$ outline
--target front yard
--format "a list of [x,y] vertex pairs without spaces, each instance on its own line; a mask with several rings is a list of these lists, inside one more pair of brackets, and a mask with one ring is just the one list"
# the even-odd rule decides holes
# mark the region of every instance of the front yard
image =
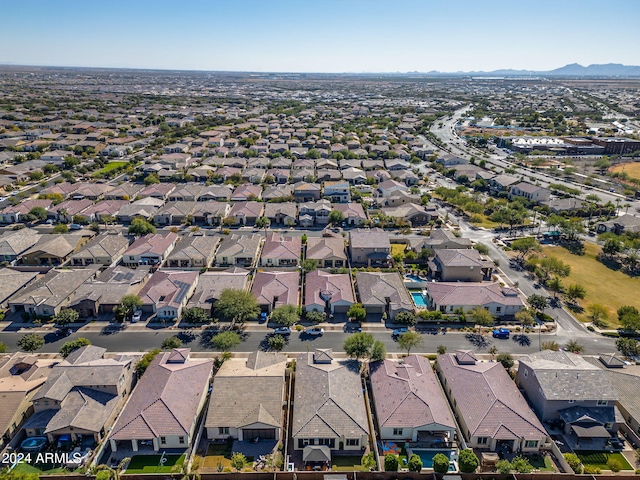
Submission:
[[565,287],[571,284],[580,284],[586,289],[587,297],[579,302],[584,311],[574,313],[578,319],[585,322],[590,321],[586,309],[589,304],[602,304],[610,311],[607,321],[611,327],[615,328],[619,327],[616,311],[620,307],[626,305],[632,305],[640,309],[640,298],[637,294],[640,289],[640,277],[632,277],[620,271],[612,270],[597,260],[597,256],[601,250],[600,246],[585,242],[585,255],[574,255],[561,246],[544,246],[542,254],[559,258],[571,266],[571,274],[562,280]]
[[139,455],[133,456],[126,468],[126,474],[159,473],[163,473],[180,472],[183,463],[185,459],[185,454],[182,455],[165,455],[163,459],[165,461],[161,464],[162,455]]
[[611,459],[617,460],[623,471],[624,470],[634,470],[633,468],[622,454],[618,452],[613,453],[609,453],[597,451],[575,451],[576,454],[582,462],[584,466],[589,466],[603,470],[609,470],[610,468],[606,463]]

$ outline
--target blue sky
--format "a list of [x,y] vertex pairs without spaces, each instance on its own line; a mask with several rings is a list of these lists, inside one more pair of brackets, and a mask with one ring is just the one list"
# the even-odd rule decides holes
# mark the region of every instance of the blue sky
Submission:
[[640,29],[637,23],[640,13],[640,0],[241,0],[107,0],[2,0],[0,4],[2,27],[0,31],[0,62],[14,64],[210,70],[323,72],[379,72],[491,70],[501,68],[548,70],[570,63],[620,63],[640,66]]

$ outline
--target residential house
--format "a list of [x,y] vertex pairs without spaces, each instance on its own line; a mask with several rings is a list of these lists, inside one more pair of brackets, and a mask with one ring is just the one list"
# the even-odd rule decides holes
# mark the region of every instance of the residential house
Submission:
[[369,315],[385,315],[389,321],[393,321],[398,313],[403,311],[414,312],[414,305],[401,277],[397,272],[368,272],[358,271],[356,274],[356,281],[360,302],[363,306]]
[[70,200],[64,201],[57,205],[52,207],[48,213],[47,217],[63,223],[70,223],[74,222],[74,217],[83,217],[88,221],[82,212],[94,204],[92,200],[88,199],[82,199],[80,200]]
[[488,183],[490,191],[494,193],[504,192],[508,192],[511,186],[516,184],[520,182],[520,178],[512,175],[506,174],[497,175],[490,179]]
[[213,315],[213,306],[218,299],[222,291],[226,289],[246,290],[249,280],[249,271],[238,267],[233,267],[224,271],[206,272],[200,275],[196,289],[187,306],[189,308],[196,307],[204,310],[211,315]]
[[632,215],[624,214],[606,222],[599,222],[597,225],[597,233],[602,233],[611,232],[620,235],[627,232],[640,232],[640,218]]
[[335,203],[349,203],[351,200],[350,186],[348,182],[344,181],[330,181],[324,183],[324,197]]
[[229,204],[215,201],[209,201],[205,202],[198,202],[192,212],[192,219],[194,224],[206,224],[216,226],[221,225],[228,214],[231,208]]
[[434,256],[429,262],[429,272],[432,277],[444,282],[453,282],[457,281],[470,282],[482,282],[483,279],[491,278],[494,265],[492,261],[484,259],[476,249],[435,249]]
[[412,354],[399,361],[387,359],[374,362],[369,365],[371,384],[372,398],[378,424],[379,438],[384,441],[407,442],[418,442],[432,448],[453,445],[456,429],[456,423],[445,396],[428,359],[421,355]]
[[327,225],[329,221],[329,216],[332,209],[332,205],[327,199],[322,199],[315,202],[299,203],[299,222],[301,226]]
[[117,222],[123,224],[129,224],[136,218],[141,218],[145,220],[153,218],[158,210],[163,206],[164,201],[151,197],[143,198],[132,203],[131,204],[127,203],[120,208],[115,215]]
[[234,225],[239,225],[243,226],[250,225],[255,225],[256,220],[263,215],[264,207],[264,203],[255,201],[237,201],[233,203],[228,215],[229,218],[234,220]]
[[142,236],[135,240],[125,252],[123,256],[123,264],[128,266],[147,265],[162,265],[168,256],[173,250],[178,240],[178,235],[172,232],[165,235],[159,234],[149,234]]
[[246,202],[261,199],[262,191],[262,187],[259,185],[248,184],[239,185],[233,192],[230,199],[233,202]]
[[[85,209],[83,212],[83,216],[85,216],[89,222],[110,223],[115,220],[118,213],[124,206],[129,204],[128,200],[102,200]],[[130,221],[128,216],[126,221]]]
[[210,185],[204,187],[201,191],[198,200],[200,202],[208,202],[210,201],[225,202],[229,201],[233,190],[232,186],[228,185]]
[[278,185],[276,186],[267,186],[262,194],[262,198],[265,202],[274,201],[281,201],[286,199],[291,200],[293,199],[293,185]]
[[321,237],[310,237],[307,239],[306,258],[316,260],[319,268],[342,268],[347,266],[347,258],[345,250],[345,243],[343,237],[326,236]]
[[10,224],[13,223],[20,222],[23,215],[28,214],[33,208],[40,207],[49,210],[52,204],[52,200],[34,200],[28,199],[16,205],[9,205],[0,210],[0,223]]
[[205,404],[213,367],[213,359],[190,359],[190,348],[180,348],[158,354],[149,365],[115,424],[109,436],[111,452],[117,452],[118,448],[138,450],[147,442],[151,442],[151,448],[156,452],[172,449],[188,449],[194,439],[199,416]]
[[297,204],[290,202],[282,202],[278,203],[265,203],[264,216],[269,219],[272,226],[282,225],[283,226],[295,226],[297,219]]
[[262,238],[259,234],[245,235],[232,234],[224,237],[215,255],[215,266],[227,266],[252,267],[258,255],[262,240]]
[[139,296],[142,301],[142,311],[151,314],[155,314],[157,319],[176,319],[180,317],[183,309],[194,292],[198,282],[198,271],[168,270],[159,270],[154,273],[139,293]]
[[132,387],[133,375],[133,359],[129,356],[118,354],[110,358],[105,358],[106,349],[92,345],[88,345],[76,350],[55,366],[38,392],[33,396],[34,414],[28,419],[23,428],[27,436],[46,436],[50,444],[56,445],[59,440],[67,441],[98,444],[103,438],[115,419]]
[[349,226],[359,226],[363,224],[367,219],[366,213],[365,213],[361,204],[357,203],[337,203],[332,206],[334,210],[341,212],[344,216],[344,223]]
[[174,191],[176,187],[176,183],[161,183],[157,184],[151,184],[147,186],[138,192],[137,196],[141,198],[149,197],[154,198],[161,200],[166,201],[169,195]]
[[24,422],[33,412],[32,399],[40,387],[46,380],[51,372],[53,365],[58,363],[58,359],[50,359],[40,358],[28,353],[14,353],[0,359],[0,398],[2,398],[2,407],[0,411],[0,448],[4,449],[14,436],[21,428]]
[[386,180],[380,182],[374,193],[376,196],[385,198],[390,197],[395,194],[399,192],[407,192],[410,190],[406,185],[395,180]]
[[509,192],[509,199],[512,199],[517,196],[525,198],[530,201],[535,203],[539,203],[548,201],[551,193],[549,189],[524,182],[520,182],[511,186]]
[[544,350],[520,358],[516,378],[519,389],[523,390],[533,409],[542,421],[563,420],[565,437],[571,444],[572,448],[592,450],[600,450],[609,438],[616,435],[620,424],[625,421],[615,404],[618,396],[606,372],[577,354],[569,352]]
[[467,312],[477,307],[486,308],[494,317],[512,317],[518,312],[523,310],[525,306],[516,289],[502,286],[498,283],[491,283],[461,282],[433,282],[428,284],[426,295],[431,308],[446,313],[453,313],[459,310]]
[[233,358],[225,361],[215,375],[206,418],[204,423],[208,440],[226,440],[230,438],[246,441],[267,440],[280,441],[283,437],[283,429],[286,400],[285,395],[285,376],[287,356],[279,352],[251,352],[247,358]]
[[423,205],[412,203],[406,203],[404,204],[392,207],[386,207],[381,209],[382,213],[387,216],[392,218],[401,219],[408,223],[409,226],[423,226],[427,224],[438,217],[437,208],[433,205]]
[[81,318],[97,317],[102,314],[113,314],[124,295],[138,295],[149,276],[150,267],[140,267],[134,270],[123,266],[111,266],[105,270],[94,279],[89,279],[77,288],[73,299],[67,307],[76,310]]
[[269,313],[274,309],[283,305],[293,305],[297,307],[299,304],[299,295],[300,273],[297,271],[259,271],[255,273],[251,290],[252,294],[257,300],[262,311]]
[[382,229],[378,228],[366,229],[357,228],[349,232],[349,252],[352,264],[356,266],[388,266],[391,261],[391,247],[388,234]]
[[470,239],[463,237],[456,237],[452,231],[438,228],[430,230],[428,237],[416,239],[410,239],[410,248],[414,251],[418,253],[425,249],[435,250],[438,249],[467,249],[472,247],[472,243]]
[[87,280],[96,276],[98,272],[97,267],[73,270],[68,269],[62,270],[52,269],[43,276],[21,289],[6,301],[12,312],[26,312],[33,316],[42,316],[51,317],[57,315],[61,309],[67,306],[74,297],[76,289]]
[[104,200],[128,200],[135,199],[140,191],[145,187],[139,184],[130,183],[126,182],[116,187],[104,195]]
[[93,265],[112,266],[119,262],[122,258],[129,245],[129,239],[118,232],[106,232],[98,235],[91,240],[78,251],[71,256],[70,261],[70,265],[75,267]]
[[95,233],[91,231],[83,231],[80,233],[42,235],[38,240],[35,245],[23,253],[20,259],[20,263],[24,265],[41,265],[56,266],[65,263],[73,253],[77,252],[80,248],[88,242]]
[[220,241],[219,237],[200,235],[194,235],[189,237],[183,237],[179,242],[167,259],[165,268],[194,268],[201,269],[210,266],[214,258],[216,250]]
[[7,308],[7,301],[12,296],[35,280],[38,274],[37,272],[22,272],[8,268],[0,268],[0,308],[4,309]]
[[286,236],[280,233],[273,232],[267,234],[261,254],[260,265],[264,267],[295,267],[299,266],[302,247],[301,237],[297,236]]
[[323,312],[329,315],[336,313],[341,313],[345,314],[354,303],[356,303],[350,275],[348,273],[340,274],[332,274],[328,272],[320,270],[314,270],[306,274],[305,281],[305,292],[304,307],[306,311],[316,311]]
[[471,351],[458,350],[454,353],[438,355],[436,366],[438,376],[455,414],[468,448],[506,452],[537,452],[548,443],[548,434],[500,362],[480,362]]
[[365,183],[367,179],[365,172],[359,168],[354,167],[350,167],[342,170],[341,172],[344,179],[347,182],[351,185],[360,185]]
[[469,163],[468,160],[449,154],[443,156],[436,159],[436,162],[442,165],[446,169],[459,165]]
[[157,211],[153,217],[154,224],[161,226],[166,225],[178,225],[191,223],[193,219],[193,213],[197,205],[196,201],[170,201]]
[[293,185],[293,193],[294,201],[299,203],[304,202],[314,202],[320,199],[321,195],[321,189],[320,185],[312,183],[303,182],[298,182]]
[[22,254],[31,248],[40,240],[41,236],[35,229],[25,228],[24,229],[7,231],[0,235],[0,261],[10,264],[14,264],[19,259]]
[[307,464],[318,462],[325,465],[331,462],[331,450],[352,451],[359,456],[368,444],[370,432],[358,362],[354,360],[335,360],[331,349],[317,349],[314,351],[301,354],[296,357],[296,384],[291,435],[294,450],[302,451],[302,460]]
[[421,196],[418,194],[413,194],[408,191],[403,191],[399,190],[392,193],[385,197],[379,197],[376,199],[378,205],[382,206],[391,207],[395,207],[407,204],[412,204],[421,205]]

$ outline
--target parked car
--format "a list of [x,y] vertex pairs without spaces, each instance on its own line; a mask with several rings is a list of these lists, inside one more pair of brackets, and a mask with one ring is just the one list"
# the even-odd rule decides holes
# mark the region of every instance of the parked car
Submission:
[[262,323],[266,322],[268,318],[268,314],[266,312],[262,312],[260,313],[259,322]]
[[47,225],[53,225],[54,221],[53,219],[47,219],[45,223]]
[[492,334],[494,339],[495,338],[504,339],[508,339],[510,336],[510,332],[508,329],[504,328],[500,328],[498,329],[494,329]]
[[142,311],[141,310],[138,310],[134,311],[134,312],[130,322],[135,323],[141,320],[142,315]]
[[324,329],[319,327],[313,327],[305,330],[305,333],[309,335],[318,336],[322,336],[324,333]]
[[65,337],[71,334],[71,329],[67,327],[59,327],[55,332],[56,336],[61,337]]
[[273,333],[275,334],[284,335],[290,335],[291,333],[291,328],[289,327],[279,327],[275,329]]
[[393,337],[397,337],[403,334],[408,332],[408,328],[404,327],[400,328],[398,328],[393,330],[392,335]]
[[83,225],[73,223],[69,225],[69,230],[75,231],[76,230],[81,230],[83,229]]

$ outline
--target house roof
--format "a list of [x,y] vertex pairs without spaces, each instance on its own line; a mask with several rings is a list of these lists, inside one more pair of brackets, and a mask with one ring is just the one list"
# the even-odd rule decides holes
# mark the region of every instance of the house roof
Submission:
[[333,209],[334,209],[343,213],[346,219],[353,218],[359,219],[366,220],[367,217],[361,204],[352,202],[350,203],[338,203],[333,205]]
[[592,364],[579,355],[564,351],[553,351],[546,350],[525,356],[519,360],[519,368],[530,368],[534,373],[544,396],[548,400],[572,400],[576,401],[593,400],[617,400],[617,395],[605,371]]
[[198,280],[198,271],[160,270],[154,273],[140,292],[139,296],[144,305],[155,305],[156,310],[167,306],[177,309],[186,304],[188,294],[192,286],[196,284]]
[[162,436],[188,436],[198,413],[198,407],[206,390],[212,371],[213,359],[192,359],[188,357],[189,349],[179,349],[180,351],[163,352],[157,355],[146,370],[113,428],[110,438],[116,440],[141,439],[156,438]]
[[307,240],[307,245],[306,258],[309,259],[323,260],[328,259],[339,259],[346,260],[345,245],[343,237],[309,237]]
[[351,283],[351,279],[349,274],[332,274],[328,272],[319,270],[315,270],[306,274],[305,281],[305,306],[314,305],[325,305],[324,299],[330,297],[330,303],[334,304],[338,302],[353,304],[355,300]]
[[220,272],[206,272],[200,275],[195,292],[189,302],[188,307],[197,307],[205,310],[210,311],[214,301],[218,299],[221,292],[225,289],[236,289],[245,290],[248,282],[249,271],[238,267],[236,267]]
[[[634,365],[630,366],[624,366],[624,368],[604,368],[604,371],[613,387],[617,396],[617,400],[621,407],[636,421],[640,421],[640,366]],[[597,360],[589,358],[588,360],[597,362]]]
[[38,274],[37,272],[22,272],[3,267],[0,271],[0,304],[4,303],[9,297],[34,280]]
[[474,249],[437,249],[435,252],[435,257],[443,266],[452,267],[473,267],[482,268],[487,266],[487,261],[483,259],[479,252]]
[[496,303],[502,305],[525,306],[515,289],[506,288],[497,283],[471,282],[435,282],[427,285],[427,289],[435,304],[440,305],[479,306],[485,306],[492,303]]
[[53,269],[46,273],[42,278],[38,279],[14,295],[9,300],[9,304],[38,306],[44,304],[54,307],[64,302],[83,282],[96,275],[97,271],[95,268],[84,268],[86,269],[66,270],[59,270]]
[[389,298],[390,303],[399,309],[413,310],[413,303],[407,290],[399,274],[395,272],[383,273],[385,272],[366,272],[358,271],[356,274],[356,280],[358,287],[359,296],[362,304],[366,306],[371,305],[387,305],[386,299]]
[[74,252],[80,242],[86,238],[82,235],[72,234],[53,234],[41,236],[36,244],[25,252],[23,255],[28,255],[41,252],[43,254],[61,258],[65,258]]
[[282,426],[283,403],[285,374],[287,356],[279,353],[258,351],[250,353],[248,358],[238,358],[225,361],[215,376],[205,424],[205,427],[222,426],[241,428],[258,422],[278,428]]
[[438,355],[437,364],[446,382],[445,388],[450,388],[452,398],[456,401],[457,409],[467,425],[471,436],[500,438],[505,440],[522,438],[533,439],[546,437],[547,433],[502,365],[498,362],[458,362],[455,354]]
[[264,206],[263,202],[251,201],[241,201],[233,203],[228,216],[233,217],[242,216],[252,218],[256,218],[260,216],[263,210]]
[[398,428],[405,427],[415,428],[431,424],[436,424],[455,429],[456,425],[444,394],[432,369],[429,360],[421,356],[413,354],[404,358],[403,362],[388,360],[377,361],[370,365],[370,376],[377,417],[380,427]]
[[72,255],[72,258],[112,258],[120,253],[125,251],[129,244],[129,240],[121,234],[103,233],[97,236],[76,253]]
[[220,238],[212,236],[199,235],[180,239],[176,246],[168,258],[168,260],[189,260],[202,259],[206,260],[212,258],[217,247],[220,242]]
[[261,242],[262,238],[260,234],[244,235],[231,234],[233,235],[224,237],[216,254],[216,259],[223,257],[227,257],[248,256],[255,257]]
[[161,234],[150,234],[144,235],[135,240],[125,252],[124,255],[131,256],[139,256],[149,254],[163,255],[178,238],[177,234],[171,232],[165,235]]
[[379,228],[363,229],[359,228],[349,231],[349,237],[350,247],[353,249],[359,248],[370,249],[368,248],[390,249],[390,242],[388,234],[383,229]]
[[0,256],[16,256],[26,251],[38,242],[41,236],[35,229],[25,228],[20,230],[4,232],[0,237]]
[[296,260],[300,257],[302,245],[301,237],[297,236],[286,236],[280,233],[272,232],[267,235],[265,241],[262,252],[262,258],[287,259]]
[[272,305],[276,297],[275,306],[286,305],[298,305],[298,289],[300,276],[298,271],[293,272],[279,271],[258,271],[255,275],[251,291],[260,305]]
[[86,300],[92,301],[101,304],[115,305],[120,303],[120,299],[125,295],[130,294],[137,294],[140,290],[150,271],[151,266],[141,266],[136,269],[131,269],[124,266],[115,266],[108,268],[104,271],[93,281],[88,280],[77,288],[73,299],[68,306],[73,307]]
[[296,356],[296,383],[292,430],[292,437],[311,438],[333,438],[338,437],[357,438],[369,432],[358,362],[353,360],[341,361],[332,360],[328,363],[324,361],[320,363],[314,361],[316,352],[308,352]]

